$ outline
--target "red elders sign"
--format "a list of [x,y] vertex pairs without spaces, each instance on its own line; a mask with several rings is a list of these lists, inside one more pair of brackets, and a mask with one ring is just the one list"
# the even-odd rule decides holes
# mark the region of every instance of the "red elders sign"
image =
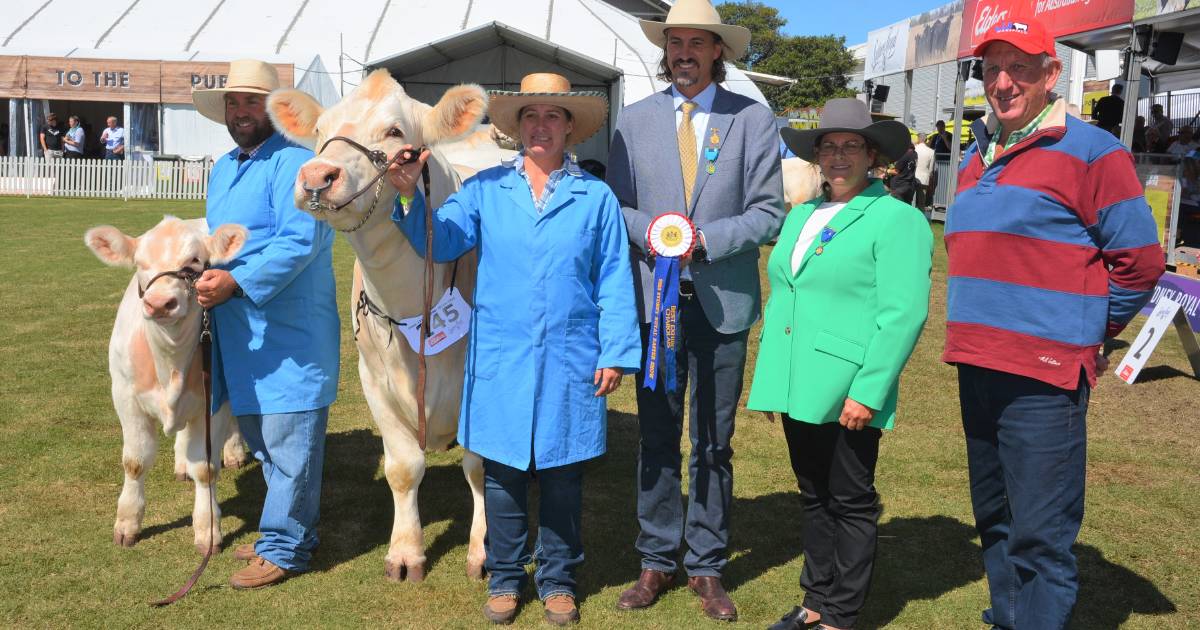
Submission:
[[1134,0],[965,0],[958,54],[959,58],[971,57],[975,46],[982,40],[987,31],[1004,22],[1032,18],[1040,20],[1055,38],[1132,21],[1134,5]]

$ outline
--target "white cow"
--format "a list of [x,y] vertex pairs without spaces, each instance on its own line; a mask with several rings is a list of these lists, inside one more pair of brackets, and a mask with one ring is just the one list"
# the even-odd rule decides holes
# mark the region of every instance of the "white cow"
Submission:
[[[113,541],[124,547],[135,545],[141,532],[145,506],[144,478],[154,463],[158,444],[156,421],[167,436],[176,436],[176,458],[183,458],[186,472],[196,483],[193,516],[194,543],[198,551],[205,552],[211,543],[219,548],[222,541],[219,524],[220,515],[209,489],[219,469],[221,450],[215,448],[211,467],[205,463],[204,395],[199,345],[202,313],[188,279],[200,274],[206,265],[229,261],[244,245],[248,232],[240,225],[223,225],[210,237],[203,221],[185,221],[169,216],[141,237],[133,238],[110,226],[93,227],[84,236],[85,243],[103,263],[135,269],[119,305],[109,348],[109,366],[114,406],[122,424],[124,484],[118,503]],[[231,463],[240,462],[244,455],[226,403],[212,418],[211,432],[215,445],[224,442],[225,460]],[[159,275],[177,271],[179,275]]]
[[806,202],[821,194],[821,185],[823,181],[819,166],[799,158],[788,158],[782,160],[782,173],[784,189],[784,195],[788,209],[798,204]]
[[[276,127],[293,140],[315,146],[320,153],[300,170],[295,187],[296,205],[345,234],[357,257],[350,301],[364,394],[383,439],[385,475],[394,496],[395,518],[385,561],[386,575],[392,580],[422,580],[425,572],[424,538],[418,511],[417,492],[425,471],[425,458],[417,439],[417,398],[418,355],[389,321],[419,316],[423,309],[423,260],[389,219],[396,190],[384,178],[373,188],[371,182],[379,172],[367,155],[342,140],[321,147],[331,137],[344,136],[368,149],[393,154],[404,144],[435,146],[429,163],[432,206],[436,207],[461,186],[458,174],[436,147],[472,132],[486,109],[486,94],[478,85],[451,87],[434,108],[413,99],[383,70],[376,70],[338,104],[326,110],[307,94],[293,89],[277,90],[268,99],[268,110]],[[466,340],[427,358],[427,449],[449,449],[456,437],[462,388]],[[467,575],[482,578],[484,558],[483,463],[477,455],[466,451],[462,463],[473,497],[474,507],[467,558]],[[435,301],[452,282],[469,301],[474,293],[477,259],[473,251],[454,264],[437,264],[433,292]],[[310,194],[304,187],[319,189],[320,208],[309,210]],[[365,187],[369,189],[341,210],[333,209]]]

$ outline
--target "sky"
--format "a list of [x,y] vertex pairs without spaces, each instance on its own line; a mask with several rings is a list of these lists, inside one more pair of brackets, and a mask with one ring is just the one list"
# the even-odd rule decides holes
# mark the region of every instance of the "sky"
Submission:
[[787,22],[782,30],[788,35],[826,35],[831,34],[845,36],[847,46],[866,42],[868,32],[945,4],[949,0],[761,0],[766,4],[778,9]]

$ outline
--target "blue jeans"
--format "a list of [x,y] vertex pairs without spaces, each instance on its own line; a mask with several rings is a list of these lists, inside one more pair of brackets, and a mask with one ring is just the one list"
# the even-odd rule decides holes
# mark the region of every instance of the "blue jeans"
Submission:
[[533,556],[537,563],[534,579],[539,598],[543,600],[555,594],[575,595],[576,571],[584,559],[581,536],[582,462],[539,470],[533,474],[484,458],[486,534],[486,569],[490,575],[489,590],[492,595],[520,594],[527,580],[525,566],[531,561],[527,547],[528,521],[527,497],[530,478],[536,479],[540,491],[538,535]]
[[279,567],[296,572],[306,571],[313,551],[319,543],[316,528],[318,523],[328,407],[315,410],[284,414],[246,415],[237,417],[240,429],[255,458],[261,462],[267,490],[259,525],[261,536],[255,546],[256,553]]
[[983,621],[1001,629],[1039,630],[1065,628],[1070,618],[1078,590],[1078,568],[1071,550],[1083,518],[1086,463],[1086,415],[1090,390],[1085,378],[1076,390],[1064,390],[1027,377],[959,364],[960,397],[968,459],[972,503],[990,591],[991,607],[983,613]]

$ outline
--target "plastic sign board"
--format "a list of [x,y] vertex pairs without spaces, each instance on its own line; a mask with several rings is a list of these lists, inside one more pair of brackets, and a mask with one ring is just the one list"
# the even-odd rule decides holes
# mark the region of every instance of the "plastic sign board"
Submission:
[[1140,373],[1151,354],[1174,319],[1180,308],[1180,304],[1166,297],[1160,299],[1126,354],[1116,369],[1116,376],[1126,382],[1132,384]]

